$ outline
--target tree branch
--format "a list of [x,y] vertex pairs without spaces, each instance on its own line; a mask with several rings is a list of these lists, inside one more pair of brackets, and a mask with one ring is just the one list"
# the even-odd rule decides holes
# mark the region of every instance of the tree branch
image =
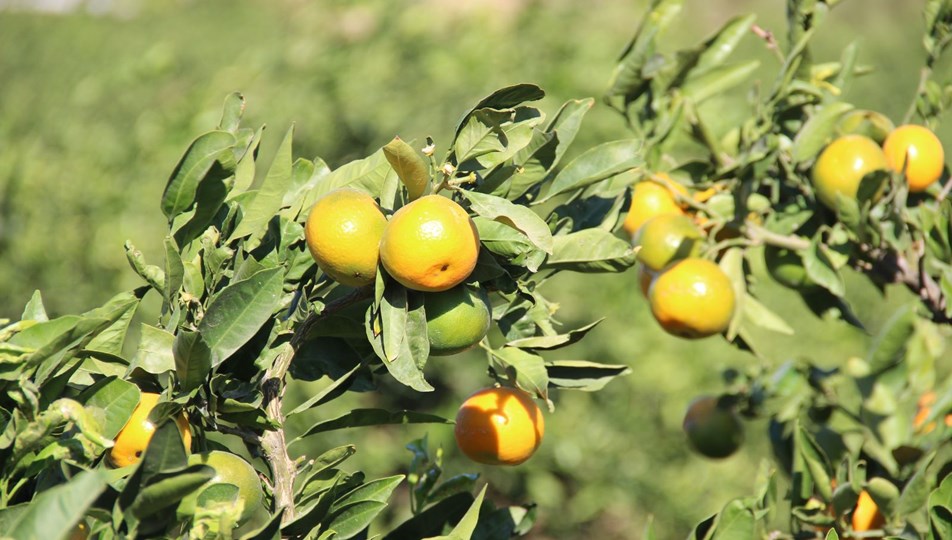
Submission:
[[284,509],[282,523],[289,523],[295,516],[293,485],[297,474],[297,467],[288,454],[282,409],[283,394],[286,388],[285,376],[297,351],[306,339],[311,329],[323,319],[361,300],[372,297],[373,287],[369,286],[358,289],[326,305],[320,313],[313,313],[297,326],[288,345],[284,347],[266,372],[261,386],[264,397],[266,418],[278,428],[266,431],[260,437],[260,444],[271,469],[273,480],[274,510]]

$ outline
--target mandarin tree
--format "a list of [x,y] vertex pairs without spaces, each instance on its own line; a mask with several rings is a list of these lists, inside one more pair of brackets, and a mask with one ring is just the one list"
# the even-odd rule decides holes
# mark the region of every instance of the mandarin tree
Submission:
[[[943,420],[952,408],[952,366],[947,352],[952,330],[952,187],[942,142],[935,132],[941,117],[952,105],[949,55],[944,55],[952,44],[952,2],[946,0],[923,1],[923,50],[919,84],[905,98],[911,102],[904,117],[893,119],[845,101],[847,87],[858,76],[889,77],[859,63],[859,45],[847,46],[838,59],[818,58],[813,47],[836,0],[788,1],[786,29],[760,27],[752,15],[736,15],[713,35],[691,47],[668,53],[662,36],[666,28],[676,23],[683,2],[655,0],[621,56],[604,99],[645,142],[645,168],[655,174],[663,173],[686,189],[678,198],[704,232],[699,246],[681,253],[669,247],[663,257],[648,257],[675,243],[638,241],[653,224],[678,217],[676,212],[647,218],[635,236],[644,265],[631,285],[645,290],[655,319],[667,330],[681,337],[696,338],[720,334],[732,345],[749,353],[750,364],[730,367],[722,373],[726,388],[720,396],[705,396],[688,405],[683,427],[687,442],[703,456],[725,458],[742,443],[741,418],[765,422],[774,459],[764,459],[751,496],[728,501],[721,511],[697,525],[691,538],[836,538],[893,536],[902,538],[952,538],[952,432]],[[779,285],[800,298],[811,315],[826,322],[843,321],[872,336],[866,357],[805,357],[794,340],[814,339],[787,318],[788,305],[771,305]],[[750,43],[768,52],[773,65],[766,70],[759,59],[734,59]],[[719,121],[726,104],[747,110],[741,124]],[[765,71],[773,77],[750,82]]]
[[[256,159],[265,130],[242,127],[245,100],[238,93],[227,97],[219,126],[195,139],[172,171],[159,205],[168,222],[164,260],[152,264],[130,241],[124,246],[130,265],[144,284],[87,313],[50,318],[37,291],[17,321],[1,327],[0,531],[15,538],[61,537],[87,532],[97,538],[158,537],[219,538],[364,538],[397,489],[412,491],[411,518],[390,528],[386,538],[471,537],[477,528],[497,536],[528,530],[536,514],[518,506],[497,508],[474,492],[478,475],[462,474],[440,481],[443,449],[432,452],[424,439],[408,445],[415,454],[407,474],[372,479],[340,467],[358,448],[352,443],[315,455],[300,454],[292,443],[338,430],[396,424],[435,424],[434,429],[451,430],[452,421],[429,410],[358,408],[332,419],[320,413],[329,402],[359,393],[392,392],[396,384],[411,392],[432,393],[442,383],[428,380],[427,365],[476,347],[483,354],[486,379],[471,384],[478,393],[461,405],[456,432],[459,455],[498,466],[515,466],[527,460],[542,443],[544,416],[555,412],[549,389],[595,390],[628,371],[627,366],[558,359],[558,350],[583,338],[597,323],[561,330],[553,303],[537,287],[542,280],[562,272],[613,273],[632,267],[636,250],[614,234],[630,181],[592,188],[598,179],[627,173],[641,163],[636,140],[622,140],[578,152],[574,160],[563,159],[594,99],[568,101],[550,118],[530,104],[545,95],[536,85],[503,87],[465,113],[438,159],[434,140],[415,145],[396,138],[373,154],[331,170],[323,161],[293,156],[293,130],[289,130],[266,171]],[[295,377],[321,384],[319,391],[294,409],[284,404],[285,390]],[[133,324],[139,305],[150,298],[162,303],[156,322]],[[292,441],[286,423],[293,417],[310,422]]]

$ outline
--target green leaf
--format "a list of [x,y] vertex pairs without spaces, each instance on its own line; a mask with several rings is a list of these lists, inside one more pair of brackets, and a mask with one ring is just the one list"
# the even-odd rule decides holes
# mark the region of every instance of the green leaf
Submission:
[[907,343],[915,331],[915,325],[918,318],[915,304],[907,304],[898,309],[886,323],[875,338],[868,357],[869,368],[874,372],[878,372],[901,360],[906,349]]
[[413,201],[424,194],[430,181],[429,167],[424,159],[408,144],[396,136],[392,141],[382,148],[384,155],[401,181],[407,189],[409,201]]
[[293,442],[295,442],[312,435],[340,429],[381,425],[434,423],[443,424],[453,424],[450,420],[435,415],[405,410],[395,411],[389,411],[382,409],[355,409],[334,419],[317,423],[308,429]]
[[470,160],[478,160],[480,169],[490,169],[512,157],[531,142],[533,135],[533,128],[542,122],[543,118],[538,110],[530,108],[520,108],[512,110],[480,109],[474,112],[458,135],[454,143],[454,153],[458,162],[461,166]]
[[929,466],[934,460],[935,454],[933,453],[925,459],[921,460],[917,465],[915,473],[909,480],[903,488],[896,505],[895,512],[897,515],[904,516],[915,513],[926,507],[929,497],[931,485],[931,481],[928,470]]
[[548,374],[543,360],[541,356],[513,347],[505,347],[501,349],[491,351],[492,360],[491,365],[497,372],[506,374],[510,381],[515,382],[518,386],[543,400],[548,401]]
[[845,283],[842,277],[826,254],[822,246],[816,238],[811,243],[810,247],[802,252],[803,263],[808,276],[812,281],[829,291],[837,297],[842,297],[845,293]]
[[175,365],[175,369],[180,385],[180,390],[187,393],[197,388],[203,384],[211,370],[212,352],[200,333],[182,330],[175,337],[172,350]]
[[[500,256],[500,260],[509,265],[522,266],[533,272],[537,271],[546,258],[546,253],[540,249],[523,233],[517,229],[501,222],[485,218],[477,215],[473,220],[477,228],[481,244],[487,250]],[[483,260],[491,266],[494,260],[488,261]]]
[[558,270],[567,270],[586,273],[611,272],[622,272],[636,263],[636,254],[629,243],[602,229],[585,229],[565,235],[558,235],[553,238],[553,250],[542,266],[543,269]]
[[170,177],[163,194],[161,208],[170,222],[174,217],[190,208],[194,203],[199,184],[211,171],[216,162],[223,163],[222,171],[228,176],[227,170],[234,168],[234,158],[232,150],[236,142],[234,134],[226,131],[211,131],[200,136],[192,143]]
[[17,539],[32,540],[67,538],[71,531],[79,522],[107,486],[105,474],[99,470],[82,471],[66,483],[49,489],[37,495],[31,502],[24,505],[25,509],[16,512],[15,518],[8,523],[2,515],[13,508],[0,510],[0,524],[4,524],[3,531],[4,536]]
[[323,529],[336,533],[331,538],[342,540],[355,537],[366,528],[386,507],[388,503],[376,501],[360,501],[343,507],[327,519]]
[[606,97],[622,96],[626,105],[638,98],[647,87],[649,82],[644,75],[645,66],[655,58],[655,45],[657,36],[671,24],[682,8],[683,0],[654,0],[651,4],[650,11],[643,17],[635,34],[623,51],[611,76]]
[[761,303],[747,292],[743,302],[743,316],[749,323],[771,331],[786,335],[793,335],[794,331],[781,316],[772,311]]
[[107,377],[98,382],[83,394],[87,396],[83,405],[93,411],[101,411],[97,416],[103,419],[101,423],[101,430],[104,437],[114,439],[130,417],[140,399],[140,391],[133,383],[114,377]]
[[757,70],[760,64],[758,60],[727,64],[723,64],[689,77],[682,87],[682,92],[686,98],[696,103],[700,103],[711,97],[721,94],[741,83]]
[[386,503],[390,498],[393,492],[406,476],[401,474],[375,480],[368,482],[357,487],[342,496],[335,501],[331,507],[331,512],[335,512],[342,509],[347,506],[356,503],[370,501]]
[[715,67],[723,63],[733,52],[742,39],[750,35],[750,30],[756,18],[754,14],[735,16],[722,26],[715,35],[704,43],[694,68],[698,72]]
[[819,447],[814,439],[803,427],[798,425],[796,435],[794,439],[796,450],[800,455],[813,482],[813,487],[824,500],[830,500],[832,496],[832,485],[829,473],[831,469],[828,459]]
[[256,334],[261,327],[280,307],[283,301],[283,268],[278,267],[259,271],[246,279],[230,284],[214,297],[197,328],[212,352],[212,366],[215,367],[225,360]]
[[320,391],[316,393],[294,409],[285,415],[285,419],[290,418],[325,403],[337,395],[339,390],[344,389],[349,386],[354,376],[363,366],[361,365],[356,365],[349,371],[335,380]]
[[335,189],[346,186],[350,186],[372,194],[379,194],[389,175],[396,175],[382,149],[366,158],[349,162],[323,177],[307,196],[302,207],[306,212],[319,199],[324,195]]
[[952,475],[947,475],[941,482],[939,486],[930,494],[928,502],[930,522],[932,532],[936,539],[948,540],[952,538]]
[[374,305],[368,309],[365,325],[368,339],[390,373],[397,380],[403,384],[421,392],[433,391],[433,387],[426,382],[422,370],[429,355],[429,344],[426,332],[426,321],[421,298],[417,294],[413,298],[413,305],[409,305],[410,299],[405,288],[396,284],[391,284],[384,289],[379,305],[379,319],[375,315]]
[[25,306],[20,318],[20,320],[25,321],[30,320],[40,322],[44,322],[49,320],[43,303],[41,294],[39,290],[35,290],[30,299]]
[[581,339],[605,318],[601,318],[594,322],[564,334],[535,336],[513,340],[506,344],[509,346],[531,350],[552,350],[560,348],[576,343]]
[[163,270],[157,266],[147,264],[142,254],[130,241],[126,241],[124,246],[127,259],[134,271],[148,283],[153,288],[165,297],[164,283],[165,277]]
[[596,391],[601,389],[614,378],[631,374],[631,369],[624,365],[604,364],[580,360],[559,360],[545,363],[550,385],[558,388],[588,391]]
[[140,291],[121,293],[115,296],[100,308],[88,312],[85,316],[101,317],[111,321],[110,325],[98,332],[84,347],[86,351],[96,351],[121,357],[123,352],[126,338],[132,320],[136,313],[141,301]]
[[798,132],[793,142],[791,153],[794,162],[803,162],[811,159],[817,155],[834,134],[836,123],[843,114],[853,109],[851,104],[843,102],[832,102],[819,109],[803,126]]
[[226,97],[223,106],[222,116],[218,126],[220,130],[235,133],[238,129],[245,107],[245,100],[242,94],[238,92],[233,92]]
[[151,374],[161,374],[175,369],[173,350],[175,336],[163,330],[143,323],[140,327],[140,341],[135,355],[131,363],[131,367],[138,367]]
[[545,202],[555,196],[580,189],[609,178],[627,170],[643,165],[641,146],[637,141],[629,139],[604,143],[587,150],[571,161],[555,176],[545,196],[539,199],[537,203]]
[[178,503],[184,497],[197,489],[216,476],[216,471],[211,467],[204,465],[195,465],[170,475],[164,475],[159,479],[140,490],[129,510],[132,514],[141,519],[153,515],[166,508]]
[[479,215],[502,223],[520,231],[530,240],[535,247],[548,254],[552,254],[552,236],[549,228],[545,221],[534,212],[525,206],[515,204],[503,198],[476,192],[463,190],[459,192],[470,202],[473,210]]
[[293,124],[288,130],[283,141],[280,146],[263,183],[252,200],[244,205],[244,211],[241,220],[230,236],[229,241],[247,236],[246,249],[250,250],[257,246],[267,230],[267,225],[282,207],[284,197],[291,184],[293,163],[292,146],[294,129]]
[[564,103],[545,129],[546,132],[556,132],[556,146],[551,161],[544,165],[545,170],[550,170],[558,164],[565,153],[574,140],[581,126],[586,113],[595,105],[593,97],[580,100],[570,100]]
[[718,516],[714,526],[713,540],[744,540],[755,538],[756,522],[755,516],[750,508],[745,504],[743,500],[735,499],[727,504],[721,511]]
[[480,509],[486,492],[486,486],[483,487],[464,516],[448,535],[430,538],[426,540],[470,540],[476,528],[479,518]]
[[458,137],[466,122],[475,111],[486,108],[501,109],[511,108],[526,102],[536,101],[542,99],[545,95],[544,91],[536,85],[523,83],[507,87],[497,90],[488,96],[479,101],[471,110],[464,114],[458,122],[454,132],[456,137]]

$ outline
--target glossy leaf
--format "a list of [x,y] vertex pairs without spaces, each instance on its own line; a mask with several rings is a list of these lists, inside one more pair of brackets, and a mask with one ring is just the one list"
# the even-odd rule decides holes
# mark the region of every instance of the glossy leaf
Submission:
[[4,518],[3,514],[11,511],[11,508],[0,510],[0,525],[3,525],[3,534],[11,538],[24,539],[66,538],[96,499],[107,487],[105,475],[100,471],[93,470],[80,472],[68,482],[49,489],[39,494],[9,521]]
[[282,292],[283,277],[281,268],[272,268],[259,271],[246,279],[230,284],[214,297],[198,326],[198,330],[213,353],[212,366],[217,366],[255,335],[262,326],[279,308],[283,300]]
[[501,197],[463,190],[461,194],[469,201],[473,210],[479,215],[502,223],[520,231],[531,241],[533,245],[542,251],[551,254],[552,250],[552,236],[548,226],[542,218],[525,206],[515,204]]
[[545,367],[548,375],[550,385],[560,388],[588,391],[598,391],[612,380],[617,377],[630,374],[631,370],[628,366],[598,363],[580,360],[559,360],[545,363]]
[[175,168],[167,184],[163,195],[161,208],[163,212],[170,221],[176,216],[191,207],[194,203],[199,184],[212,170],[215,163],[220,162],[225,164],[224,171],[234,167],[234,159],[232,153],[232,148],[236,141],[232,133],[225,131],[211,131],[200,136],[192,143],[181,160]]
[[544,202],[555,196],[583,188],[600,181],[605,180],[615,175],[643,164],[641,148],[637,141],[631,140],[619,140],[598,145],[586,151],[566,165],[553,179],[546,194],[538,202]]
[[541,267],[545,269],[565,270],[588,273],[607,272],[622,272],[636,263],[636,254],[629,243],[619,238],[610,232],[600,229],[585,229],[580,231],[554,237],[552,253]]

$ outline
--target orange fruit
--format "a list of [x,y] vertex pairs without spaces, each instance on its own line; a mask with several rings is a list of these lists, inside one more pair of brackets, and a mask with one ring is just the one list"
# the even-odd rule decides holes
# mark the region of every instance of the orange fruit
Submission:
[[379,243],[388,222],[374,199],[370,195],[353,188],[345,187],[331,191],[319,199],[310,210],[305,226],[306,243],[319,268],[330,277],[341,284],[353,287],[361,287],[374,283],[379,257]]
[[471,273],[475,267],[480,245],[476,226],[465,210],[460,205],[448,198],[437,195],[426,195],[397,210],[385,228],[380,244],[380,258],[387,272],[400,283],[410,289],[428,292],[437,292],[449,289],[464,281]]
[[446,356],[456,354],[472,348],[486,336],[491,326],[491,307],[488,295],[485,289],[461,284],[445,291],[432,293],[425,293],[424,300],[430,354],[436,356]]
[[635,184],[632,193],[630,206],[622,226],[629,236],[633,235],[649,220],[660,215],[672,214],[677,215],[683,215],[684,211],[676,198],[676,194],[688,195],[687,189],[682,185],[674,181],[666,173],[659,173],[648,179],[643,180]]
[[725,458],[734,453],[742,444],[744,440],[744,428],[739,416],[728,406],[722,403],[717,397],[709,396],[703,396],[694,400],[687,409],[682,426],[687,436],[691,447],[699,453],[709,458]]
[[853,511],[851,521],[853,531],[862,532],[881,528],[885,523],[885,519],[872,498],[866,490],[862,490],[859,495],[857,503]]
[[642,264],[638,265],[637,276],[639,288],[644,296],[647,297],[650,286],[653,280],[657,276],[657,272],[653,271]]
[[735,295],[730,279],[718,265],[706,259],[689,258],[677,262],[660,273],[651,283],[648,294],[649,303],[652,313],[664,330],[676,336],[687,338],[701,338],[726,331],[733,315],[735,304]]
[[889,168],[897,172],[904,173],[910,192],[920,192],[925,190],[932,184],[939,180],[942,174],[944,166],[944,150],[941,142],[932,131],[923,126],[910,124],[901,126],[892,131],[883,144],[883,148]]
[[[149,414],[159,401],[159,394],[142,392],[138,404],[133,411],[132,415],[118,434],[109,455],[110,462],[117,467],[125,467],[139,462],[157,427],[149,419]],[[190,450],[192,438],[187,418],[184,412],[175,417],[175,421],[179,429],[186,451]]]
[[814,165],[812,179],[818,200],[832,210],[836,210],[836,195],[839,194],[850,199],[855,199],[862,177],[874,171],[887,169],[886,155],[875,141],[862,135],[847,135],[836,139],[823,150]]
[[689,217],[682,215],[664,214],[651,219],[640,228],[633,240],[634,244],[640,247],[636,257],[642,264],[655,271],[659,271],[674,261],[697,256],[700,252],[703,242],[704,235]]
[[222,451],[212,451],[191,455],[188,461],[190,465],[206,465],[214,469],[216,475],[187,496],[182,499],[177,509],[180,516],[190,515],[194,514],[198,499],[202,491],[216,484],[230,484],[238,487],[238,499],[242,505],[239,523],[243,523],[253,515],[263,503],[263,495],[261,483],[257,473],[251,465],[241,457],[233,453]]
[[501,387],[483,389],[473,394],[464,401],[456,416],[455,439],[460,450],[473,461],[491,465],[517,465],[529,459],[540,446],[544,433],[544,419],[541,411],[528,393],[514,388]]

